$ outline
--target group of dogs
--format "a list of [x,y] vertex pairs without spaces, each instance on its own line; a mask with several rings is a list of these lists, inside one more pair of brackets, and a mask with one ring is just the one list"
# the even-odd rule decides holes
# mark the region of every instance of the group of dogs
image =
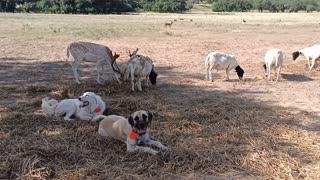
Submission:
[[[149,127],[152,121],[153,117],[152,113],[148,111],[142,110],[137,111],[133,113],[127,118],[123,117],[124,116],[112,115],[107,116],[103,115],[107,110],[106,104],[99,95],[92,92],[86,92],[77,99],[65,99],[58,102],[57,100],[46,97],[42,99],[42,103],[41,105],[43,112],[50,116],[59,117],[64,116],[64,120],[70,121],[76,119],[92,121],[93,122],[100,121],[98,130],[98,134],[105,137],[110,137],[120,141],[126,143],[127,148],[127,152],[137,152],[135,151],[145,152],[154,155],[156,155],[168,149],[167,147],[160,142],[150,138],[149,131]],[[152,145],[157,147],[161,150],[155,150],[149,147],[142,146],[145,145]]]
[[[106,104],[99,95],[92,92],[86,92],[77,99],[66,99],[59,101],[46,97],[42,99],[42,110],[50,116],[61,117],[68,121],[76,119],[86,120],[95,122],[100,120],[98,133],[103,136],[107,137],[111,137],[126,143],[128,152],[140,151],[149,153],[155,155],[168,148],[158,141],[151,139],[149,135],[149,127],[152,121],[153,117],[152,113],[144,110],[140,110],[133,113],[127,118],[116,115],[111,115],[107,116],[103,115],[107,110]],[[106,46],[89,42],[74,42],[69,45],[67,49],[67,59],[71,53],[74,60],[72,67],[76,82],[80,85],[79,76],[77,70],[82,61],[92,62],[96,62],[97,68],[97,83],[102,84],[100,77],[106,70],[105,66],[111,67],[114,76],[120,85],[130,78],[132,85],[132,91],[136,90],[134,85],[138,85],[138,91],[142,91],[141,84],[142,79],[146,79],[147,86],[149,79],[154,86],[156,84],[157,74],[154,70],[153,61],[147,56],[137,54],[138,49],[131,53],[129,50],[129,57],[127,63],[120,65],[116,64],[116,59],[120,56],[116,53],[113,54],[111,50]],[[226,71],[226,80],[229,80],[229,72],[234,68],[240,80],[243,79],[244,71],[239,65],[234,55],[221,52],[212,52],[207,55],[205,62],[205,78],[212,81],[212,73],[214,69]],[[279,49],[271,49],[266,53],[264,66],[266,75],[270,79],[271,66],[275,66],[275,73],[278,79],[283,61],[283,52]],[[320,55],[320,45],[308,47],[292,53],[293,60],[296,60],[299,55],[302,54],[308,59],[309,71],[313,68],[315,61],[319,59]],[[158,151],[142,145],[153,145],[161,149]]]

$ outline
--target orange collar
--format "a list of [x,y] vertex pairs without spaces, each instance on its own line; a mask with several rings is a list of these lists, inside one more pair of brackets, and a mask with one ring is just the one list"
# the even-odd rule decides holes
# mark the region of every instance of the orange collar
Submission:
[[96,114],[97,113],[101,112],[101,108],[99,107],[98,106],[95,110]]
[[129,136],[130,138],[130,139],[134,140],[137,139],[138,135],[135,131],[136,130],[132,129]]

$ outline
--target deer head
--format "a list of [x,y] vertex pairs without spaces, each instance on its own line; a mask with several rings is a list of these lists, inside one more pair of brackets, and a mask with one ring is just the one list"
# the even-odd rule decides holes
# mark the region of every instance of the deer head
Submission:
[[131,57],[137,54],[137,53],[139,49],[138,47],[136,50],[131,53],[129,49],[129,57]]

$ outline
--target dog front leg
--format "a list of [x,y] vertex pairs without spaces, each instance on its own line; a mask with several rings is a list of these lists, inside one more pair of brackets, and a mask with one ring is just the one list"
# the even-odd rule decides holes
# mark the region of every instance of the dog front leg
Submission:
[[149,140],[145,142],[147,145],[153,145],[163,150],[167,150],[168,148],[161,143],[161,142],[154,140],[149,139]]
[[148,147],[137,146],[131,147],[133,146],[128,147],[130,146],[127,146],[127,152],[134,152],[138,151],[151,154],[153,155],[157,155],[159,152]]

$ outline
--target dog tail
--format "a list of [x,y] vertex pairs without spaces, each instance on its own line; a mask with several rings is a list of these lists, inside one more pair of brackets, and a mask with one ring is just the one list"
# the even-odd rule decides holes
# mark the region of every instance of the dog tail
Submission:
[[94,122],[99,121],[105,118],[106,117],[108,116],[103,115],[99,115],[97,116],[96,116],[90,121]]

